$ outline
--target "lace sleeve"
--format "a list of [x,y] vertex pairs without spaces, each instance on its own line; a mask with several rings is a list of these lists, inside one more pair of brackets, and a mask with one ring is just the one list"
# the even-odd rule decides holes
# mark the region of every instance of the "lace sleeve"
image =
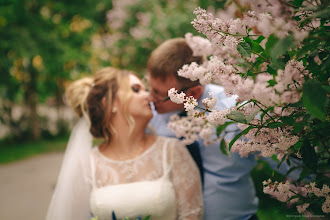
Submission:
[[176,195],[177,203],[177,211],[179,220],[193,220],[202,219],[203,215],[203,206],[202,189],[200,175],[197,167],[191,156],[185,146],[176,139],[169,147],[170,159],[170,164],[172,165],[171,174],[171,178],[174,185]]

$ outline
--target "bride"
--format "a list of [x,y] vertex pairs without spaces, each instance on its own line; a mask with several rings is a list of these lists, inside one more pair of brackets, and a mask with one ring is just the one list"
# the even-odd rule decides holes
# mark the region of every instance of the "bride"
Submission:
[[[152,116],[152,112],[149,103],[149,94],[140,80],[135,73],[110,67],[106,67],[98,71],[93,78],[83,78],[74,82],[68,87],[66,95],[67,102],[80,117],[71,134],[66,151],[55,191],[52,198],[47,215],[47,220],[86,220],[96,217],[100,220],[112,220],[113,212],[119,220],[126,217],[132,220],[138,217],[143,218],[151,214],[151,220],[202,219],[203,213],[203,204],[199,172],[185,146],[175,139],[155,136],[144,133]],[[93,137],[103,139],[102,143],[92,148]]]

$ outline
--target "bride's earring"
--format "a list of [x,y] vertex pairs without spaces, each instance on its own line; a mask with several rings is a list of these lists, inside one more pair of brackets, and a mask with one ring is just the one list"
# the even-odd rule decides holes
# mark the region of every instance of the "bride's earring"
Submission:
[[117,108],[115,107],[113,108],[112,109],[112,113],[116,113],[117,112]]

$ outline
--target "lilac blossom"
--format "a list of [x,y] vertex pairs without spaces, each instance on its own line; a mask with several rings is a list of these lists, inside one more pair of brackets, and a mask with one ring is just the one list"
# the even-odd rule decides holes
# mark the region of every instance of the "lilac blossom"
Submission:
[[225,123],[227,119],[226,115],[231,111],[230,109],[226,109],[222,110],[215,109],[210,113],[209,113],[207,117],[207,121],[214,125],[221,125]]
[[[324,197],[325,200],[322,206],[322,210],[325,214],[330,212],[330,188],[324,184],[321,189],[316,186],[315,182],[311,182],[311,183],[304,186],[296,186],[287,181],[285,183],[273,182],[269,178],[269,180],[263,182],[264,187],[263,192],[273,196],[277,199],[283,202],[286,202],[296,195],[300,195],[300,197],[291,200],[290,203],[295,203],[300,201],[304,201],[304,198],[319,197]],[[296,206],[299,213],[303,213],[309,206],[309,203],[305,203]]]
[[188,97],[186,97],[186,99],[184,103],[184,105],[185,111],[189,112],[194,110],[197,105],[198,105],[198,101],[192,96]]
[[206,146],[212,143],[213,143],[212,137],[213,131],[212,133],[213,126],[202,118],[202,117],[199,118],[194,116],[199,114],[200,112],[197,110],[192,110],[187,113],[187,117],[181,117],[177,115],[172,115],[168,124],[168,128],[179,138],[183,138],[180,140],[186,144],[191,144],[195,141],[198,140],[199,136],[202,137]]
[[311,204],[307,203],[305,203],[301,205],[297,205],[296,207],[298,212],[301,213],[305,212],[305,211],[309,206]]
[[178,75],[183,77],[188,78],[193,81],[195,81],[201,78],[206,74],[206,70],[203,66],[199,66],[196,62],[192,62],[192,63],[188,65],[189,64],[184,65],[178,72]]
[[182,104],[185,100],[185,96],[186,96],[184,92],[181,92],[179,95],[178,92],[175,88],[171,88],[168,92],[168,96],[169,96],[171,101],[178,104]]
[[[215,17],[204,9],[196,8],[194,12],[196,16],[192,23],[196,30],[205,35],[208,40],[193,37],[190,33],[186,35],[186,39],[195,54],[203,56],[208,53],[208,60],[202,65],[194,64],[186,65],[179,71],[179,75],[194,81],[199,80],[202,85],[214,83],[222,86],[228,95],[236,95],[237,107],[232,109],[223,109],[213,108],[212,96],[201,101],[205,107],[204,111],[197,113],[194,119],[201,119],[213,126],[223,125],[230,118],[237,122],[243,122],[238,125],[241,130],[250,129],[245,135],[245,139],[236,140],[231,147],[231,152],[236,152],[242,157],[246,157],[252,153],[256,153],[263,157],[270,157],[275,155],[279,161],[286,160],[290,154],[295,154],[298,158],[302,158],[302,152],[293,147],[299,146],[299,136],[293,128],[291,123],[286,123],[284,117],[292,119],[299,123],[300,118],[294,118],[290,115],[306,111],[306,109],[287,106],[301,100],[305,81],[309,78],[313,79],[313,74],[308,72],[304,66],[308,64],[308,60],[298,61],[299,56],[295,57],[295,49],[300,49],[304,40],[311,30],[317,29],[321,24],[319,19],[304,19],[313,16],[314,11],[299,11],[292,7],[287,7],[287,1],[276,0],[262,1],[238,0],[230,3],[251,11],[241,13],[237,19],[233,8],[223,13],[218,12],[219,16]],[[282,202],[295,203],[299,214],[304,212],[311,205],[300,198],[290,199],[298,194],[304,197],[325,197],[322,207],[323,212],[329,213],[330,209],[329,187],[325,185],[320,189],[312,183],[308,186],[303,187],[293,186],[289,181],[281,183],[269,181],[264,183],[264,192],[275,197]],[[274,55],[268,51],[268,46],[273,43],[269,40],[271,35],[284,40],[279,40],[280,43],[286,42],[288,36],[294,36],[294,43],[290,43],[289,56],[291,60],[287,61],[285,57],[275,53],[281,59],[286,62],[285,66],[277,65]],[[303,2],[305,7],[319,5],[313,1]],[[200,130],[203,137],[210,137],[210,130]],[[313,59],[319,65],[323,63],[319,56]],[[240,114],[233,113],[229,115],[233,110],[243,113],[245,118]],[[187,109],[192,112],[194,104]],[[301,21],[295,19],[295,16],[300,16]],[[250,43],[258,43],[257,48]]]
[[193,52],[193,56],[208,56],[212,54],[213,52],[211,45],[211,43],[208,39],[198,36],[194,36],[190,33],[188,33],[184,35],[187,43],[192,50]]
[[209,93],[210,98],[206,98],[202,100],[203,105],[207,108],[205,109],[212,109],[215,105],[217,101],[217,98],[212,94],[214,93],[210,92]]

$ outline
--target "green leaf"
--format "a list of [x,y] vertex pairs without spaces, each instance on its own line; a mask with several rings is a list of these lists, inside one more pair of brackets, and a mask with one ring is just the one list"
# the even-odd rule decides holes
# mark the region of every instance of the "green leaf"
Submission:
[[276,80],[272,79],[274,80],[271,80],[267,81],[270,87],[271,85],[272,87],[277,84]]
[[329,53],[324,51],[320,51],[319,53],[319,57],[321,61],[325,59],[329,54]]
[[329,11],[330,13],[329,7],[325,7],[325,9],[320,11],[317,11],[313,16],[313,17],[318,18],[323,18],[328,19],[329,17]]
[[257,43],[252,41],[250,42],[249,43],[249,44],[251,48],[252,51],[256,53],[260,53],[264,51],[264,49]]
[[326,60],[322,62],[322,64],[321,71],[324,72],[329,69],[330,63],[330,58],[327,58]]
[[272,75],[276,75],[277,73],[277,71],[276,70],[272,68],[268,65],[267,72],[271,74]]
[[330,93],[330,86],[326,85],[324,85],[322,86],[324,90],[328,93]]
[[303,107],[303,103],[300,101],[299,101],[295,103],[291,103],[287,106],[290,107],[295,107],[296,108]]
[[265,46],[265,51],[269,56],[272,49],[279,39],[273,34],[269,36],[268,39],[268,40]]
[[257,110],[255,111],[249,115],[246,119],[247,123],[250,123],[260,111],[261,110]]
[[[291,196],[286,202],[289,202],[294,199],[299,198],[300,200],[301,197],[297,195],[293,195],[295,196]],[[294,203],[297,204],[299,203]]]
[[311,169],[311,170],[316,172],[317,170],[317,156],[315,151],[313,147],[309,142],[310,141],[305,140],[303,143],[301,150],[302,159],[307,168]]
[[253,41],[259,44],[260,42],[261,44],[261,41],[265,39],[265,37],[261,35],[262,36],[260,36],[255,40]]
[[[278,163],[277,168],[278,170],[280,167],[286,159],[287,158],[287,154],[285,154],[282,158],[280,162]],[[289,161],[288,159],[287,161],[289,166],[290,166]]]
[[228,115],[227,113],[227,118],[235,121],[241,123],[246,124],[247,122],[247,121],[244,114],[238,111],[234,111],[230,112]]
[[147,216],[142,220],[149,220],[151,217],[151,215],[149,215]]
[[298,133],[303,130],[303,129],[305,125],[305,123],[303,122],[297,122],[299,123],[295,123],[293,126],[294,128],[292,132],[294,133]]
[[[252,77],[256,75],[250,70],[248,70],[246,74],[247,76],[251,76]],[[253,65],[254,67],[255,62]],[[245,75],[244,78],[246,78]]]
[[288,175],[295,170],[301,168],[298,166],[294,167],[291,167],[287,172],[285,175],[286,177]]
[[274,160],[276,162],[280,161],[278,160],[276,155],[275,154],[271,156],[272,160]]
[[294,39],[293,35],[289,35],[288,37],[278,40],[272,49],[271,48],[270,55],[272,59],[275,59],[287,52],[292,46],[294,41]]
[[220,143],[220,149],[222,153],[228,156],[229,156],[229,152],[227,150],[227,146],[225,141],[223,137]]
[[[263,64],[265,62],[263,58],[259,57],[257,57],[256,61],[253,63],[252,68],[256,68],[260,66],[260,64]],[[253,75],[255,75],[254,73]],[[262,54],[261,55],[262,57]]]
[[298,7],[301,7],[303,2],[305,1],[303,0],[293,0],[292,3],[294,5]]
[[221,125],[217,126],[216,129],[216,133],[217,137],[219,137],[221,133],[225,130],[228,125],[235,123],[236,122],[230,121],[225,122],[223,125]]
[[229,144],[229,151],[236,140],[237,140],[243,135],[247,134],[247,133],[254,127],[250,126],[235,136],[233,140],[231,140],[231,142]]
[[302,98],[304,106],[306,107],[307,111],[315,117],[321,120],[324,120],[326,111],[326,104],[327,100],[326,96],[326,92],[323,88],[321,83],[317,81],[313,80],[310,80],[306,81],[303,87],[303,94]]
[[245,37],[242,39],[246,42],[251,42],[252,41],[250,37]]
[[273,59],[271,63],[269,64],[269,68],[270,67],[276,71],[276,70],[280,69],[284,69],[285,65],[285,63],[280,59]]
[[283,126],[283,123],[281,122],[270,122],[272,123],[268,123],[267,127],[269,128],[273,128],[271,129],[276,128]]
[[280,119],[283,123],[291,125],[292,124],[295,122],[294,118],[287,116],[282,116],[284,117],[280,117]]
[[249,44],[247,42],[243,41],[239,43],[237,47],[238,52],[244,57],[250,57],[251,55],[251,48]]
[[311,170],[306,167],[304,168],[303,169],[301,173],[300,174],[300,178],[299,176],[298,182],[299,182],[309,175],[311,172]]

